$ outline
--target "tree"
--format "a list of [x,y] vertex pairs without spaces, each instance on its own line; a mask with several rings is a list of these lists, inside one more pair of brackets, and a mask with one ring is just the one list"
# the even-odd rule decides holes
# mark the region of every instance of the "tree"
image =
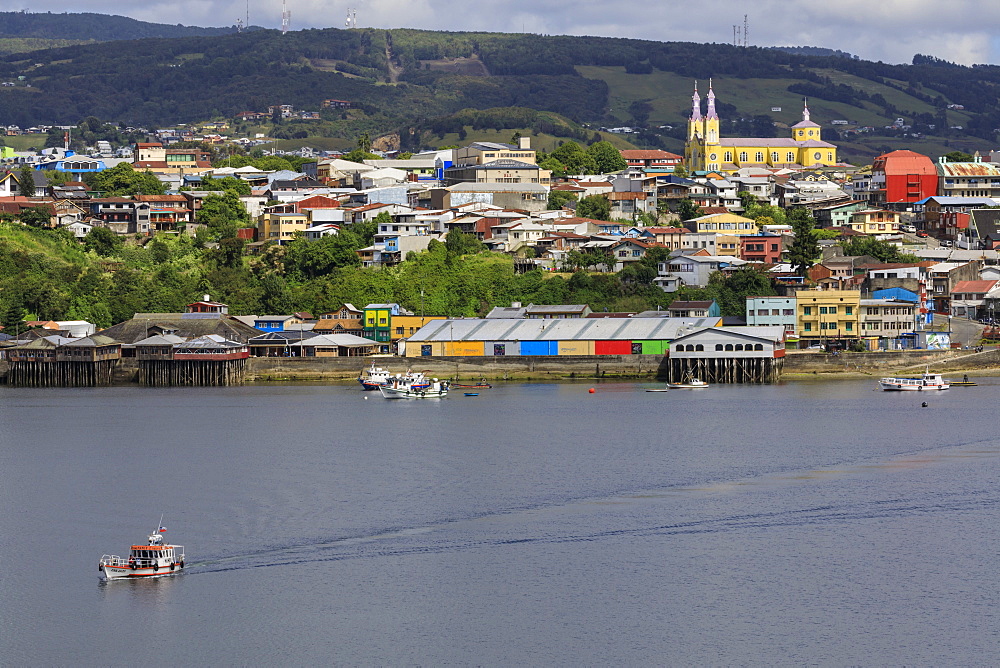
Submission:
[[102,227],[93,227],[84,239],[84,245],[87,250],[91,250],[103,257],[113,255],[118,249],[122,247],[123,243],[120,237],[109,229]]
[[13,335],[25,329],[25,324],[24,319],[25,315],[25,311],[16,295],[8,299],[3,310],[1,318],[3,327],[6,333]]
[[23,207],[18,215],[18,219],[25,225],[38,228],[42,227],[46,227],[51,224],[53,213],[49,207],[45,206]]
[[681,221],[687,221],[698,217],[702,215],[700,207],[690,198],[682,198],[679,203],[678,214]]
[[653,107],[649,100],[636,100],[629,105],[628,110],[637,125],[642,126],[646,125],[650,115],[653,111]]
[[868,255],[876,258],[880,261],[886,263],[915,262],[920,260],[912,254],[903,253],[896,245],[868,236],[845,239],[839,244],[843,249],[846,256],[857,256]]
[[788,221],[792,227],[794,239],[788,250],[788,259],[798,275],[805,276],[809,268],[813,266],[820,253],[819,247],[814,230],[815,226],[815,220],[805,208],[795,208],[788,215]]
[[970,162],[973,160],[973,156],[967,153],[957,150],[948,153],[943,156],[947,162]]
[[482,252],[485,248],[484,244],[475,236],[464,232],[458,229],[453,229],[447,233],[445,244],[449,255],[455,257]]
[[605,195],[590,195],[585,197],[578,203],[576,211],[578,216],[592,219],[605,221],[610,220],[611,206],[610,200]]
[[685,178],[688,176],[688,172],[683,164],[678,164],[674,166],[673,175],[679,178]]
[[238,228],[247,226],[251,220],[244,205],[235,192],[229,191],[222,195],[208,195],[202,201],[202,205],[196,215],[196,222],[206,225],[211,232],[218,237],[231,237],[235,235]]
[[353,162],[361,163],[367,160],[380,160],[381,157],[370,152],[359,149],[355,149],[350,152],[342,156],[342,159]]
[[567,174],[592,174],[598,171],[597,163],[593,156],[586,151],[577,143],[572,141],[568,141],[561,145],[548,156],[557,161],[563,165]]
[[29,165],[25,164],[21,168],[16,178],[22,195],[29,197],[34,197],[36,193],[36,186],[33,174],[33,168]]
[[587,154],[591,156],[596,164],[598,173],[603,174],[618,172],[627,168],[627,162],[621,154],[620,151],[607,141],[602,141],[591,145],[587,150]]
[[148,171],[141,172],[134,170],[130,163],[120,163],[114,167],[85,177],[88,184],[94,190],[102,192],[109,196],[160,195],[166,193],[166,185]]
[[572,192],[559,190],[551,190],[549,194],[547,209],[552,210],[560,210],[569,202],[577,201],[578,197],[577,194]]

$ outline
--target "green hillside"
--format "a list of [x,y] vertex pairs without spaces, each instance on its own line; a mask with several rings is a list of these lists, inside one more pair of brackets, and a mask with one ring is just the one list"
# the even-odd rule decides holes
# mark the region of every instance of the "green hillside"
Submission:
[[[0,89],[0,120],[23,127],[38,124],[73,124],[90,115],[115,123],[160,126],[223,118],[281,102],[299,109],[318,110],[325,98],[350,100],[350,111],[323,111],[324,125],[290,124],[280,135],[287,141],[326,147],[348,146],[362,132],[377,136],[399,132],[407,149],[436,145],[484,133],[500,136],[531,126],[536,136],[578,140],[602,127],[629,125],[641,129],[624,143],[680,150],[693,81],[714,80],[725,135],[736,136],[782,135],[799,119],[804,96],[827,138],[845,144],[845,155],[863,160],[877,152],[879,146],[912,140],[940,147],[969,146],[983,150],[993,148],[1000,123],[1000,68],[990,66],[964,67],[917,55],[913,65],[887,65],[833,55],[816,56],[722,44],[662,43],[642,40],[490,33],[447,33],[415,30],[329,29],[281,33],[267,30],[214,36],[147,39],[132,43],[93,43],[0,56],[0,78],[17,84]],[[541,127],[537,118],[527,123],[512,113],[492,128],[463,120],[462,113],[499,108],[520,108],[564,119],[552,127]],[[909,130],[885,129],[901,116]],[[832,120],[847,120],[850,125],[830,125]]]

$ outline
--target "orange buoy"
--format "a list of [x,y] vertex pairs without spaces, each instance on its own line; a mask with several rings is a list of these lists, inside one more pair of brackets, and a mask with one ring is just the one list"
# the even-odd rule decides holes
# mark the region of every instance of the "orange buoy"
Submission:
[[587,391],[592,394],[595,393],[595,389],[593,388],[591,388]]

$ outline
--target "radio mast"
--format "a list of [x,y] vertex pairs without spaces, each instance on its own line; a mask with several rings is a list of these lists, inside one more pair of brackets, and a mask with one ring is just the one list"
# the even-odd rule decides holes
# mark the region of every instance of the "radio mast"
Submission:
[[291,14],[290,10],[287,10],[286,4],[285,0],[282,0],[282,21],[281,30],[283,35],[288,33]]

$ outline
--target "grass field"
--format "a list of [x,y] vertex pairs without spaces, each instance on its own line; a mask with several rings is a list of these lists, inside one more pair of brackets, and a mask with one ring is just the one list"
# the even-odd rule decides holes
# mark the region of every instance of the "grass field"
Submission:
[[[436,135],[425,135],[424,143],[430,146],[447,146],[454,145],[463,146],[478,141],[508,143],[515,132],[519,132],[524,136],[531,138],[531,147],[536,150],[552,151],[566,141],[576,141],[584,145],[588,143],[566,137],[560,137],[546,134],[534,135],[531,130],[526,128],[516,129],[505,129],[501,131],[489,130],[474,130],[466,126],[467,135],[464,140],[460,140],[457,133],[450,133],[441,138]],[[600,132],[601,137],[619,149],[627,149],[636,147],[620,135]]]
[[29,134],[31,135],[7,136],[2,138],[5,144],[17,151],[26,151],[30,149],[43,149],[47,136],[46,134]]

